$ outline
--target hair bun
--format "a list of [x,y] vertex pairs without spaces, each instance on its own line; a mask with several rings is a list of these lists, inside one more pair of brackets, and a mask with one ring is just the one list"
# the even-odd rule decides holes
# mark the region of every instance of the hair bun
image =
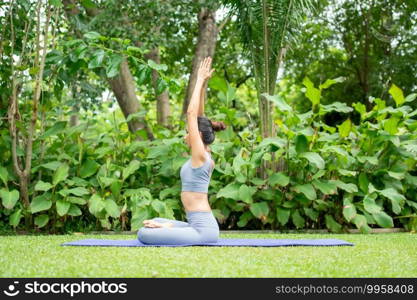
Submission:
[[211,124],[212,122],[212,127],[214,131],[219,131],[224,130],[226,129],[226,125],[222,122],[220,121],[216,122],[218,121],[212,121]]

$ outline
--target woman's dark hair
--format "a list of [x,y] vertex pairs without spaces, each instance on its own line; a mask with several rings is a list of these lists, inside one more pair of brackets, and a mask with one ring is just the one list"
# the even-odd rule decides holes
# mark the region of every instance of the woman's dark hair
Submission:
[[198,127],[199,131],[201,131],[202,135],[202,139],[204,144],[208,145],[214,142],[215,138],[214,130],[215,131],[226,130],[226,125],[222,122],[218,122],[212,121],[206,117],[204,116],[198,116]]

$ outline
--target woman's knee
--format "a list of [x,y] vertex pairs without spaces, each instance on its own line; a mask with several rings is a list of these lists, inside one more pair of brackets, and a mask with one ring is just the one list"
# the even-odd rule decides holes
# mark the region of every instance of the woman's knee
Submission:
[[151,230],[150,228],[143,227],[138,230],[137,237],[139,241],[144,243],[148,243],[149,241]]
[[201,236],[202,242],[207,243],[215,243],[218,241],[219,237],[219,229],[217,228],[212,228],[203,230],[200,232]]

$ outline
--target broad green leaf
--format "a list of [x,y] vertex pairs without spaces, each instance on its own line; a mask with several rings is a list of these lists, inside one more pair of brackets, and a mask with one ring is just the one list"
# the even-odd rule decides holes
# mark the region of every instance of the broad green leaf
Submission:
[[286,103],[284,99],[281,96],[277,95],[270,95],[266,93],[262,93],[261,95],[265,97],[268,100],[274,103],[280,112],[281,111],[286,111],[290,112],[292,111],[292,107]]
[[39,180],[35,186],[36,187],[34,187],[36,191],[47,191],[53,187],[53,185],[48,182],[44,182],[41,180]]
[[119,73],[121,62],[122,64],[123,58],[122,56],[117,54],[112,54],[114,55],[111,55],[107,63],[106,70],[106,76],[109,78],[111,78],[115,76]]
[[326,213],[325,218],[326,227],[332,231],[333,232],[337,233],[341,231],[342,226],[334,220],[333,216],[329,214],[327,214]]
[[43,227],[47,224],[49,220],[49,216],[45,214],[40,215],[36,216],[34,222],[38,227],[39,228]]
[[384,122],[384,130],[393,135],[395,135],[398,131],[398,126],[399,118],[395,117],[392,117],[390,118]]
[[164,212],[166,208],[166,207],[165,203],[157,199],[154,199],[151,203],[152,208],[154,208],[156,212],[160,213],[160,214],[164,213]]
[[2,198],[2,202],[3,206],[7,209],[12,209],[15,205],[19,198],[20,194],[21,193],[17,190],[12,190],[10,191],[6,189],[2,188],[1,190],[0,188],[0,197]]
[[305,221],[304,217],[301,216],[298,210],[296,210],[291,214],[293,224],[295,225],[297,229],[299,228],[303,228],[305,225]]
[[369,181],[367,177],[366,173],[360,173],[359,176],[359,186],[362,191],[367,194],[368,192]]
[[304,207],[304,211],[305,213],[311,220],[316,221],[318,220],[319,212],[318,212],[315,210],[311,208]]
[[417,97],[417,94],[415,93],[413,93],[409,95],[405,98],[405,102],[410,102],[414,101]]
[[337,126],[339,130],[339,134],[341,138],[347,137],[348,136],[350,132],[352,127],[352,123],[350,119],[346,119],[341,125],[337,125]]
[[61,167],[61,162],[57,161],[53,161],[45,164],[40,165],[43,167],[53,171],[57,170],[59,167],[60,165]]
[[139,209],[133,212],[132,213],[132,217],[130,220],[131,230],[138,230],[139,228],[144,226],[143,222],[144,220],[149,218],[150,217],[149,213],[147,209]]
[[100,184],[103,188],[108,186],[110,185],[118,179],[111,177],[98,176],[98,177]]
[[67,197],[69,193],[67,188],[64,188],[58,191],[58,192],[61,196],[66,197]]
[[324,194],[335,194],[337,191],[337,186],[335,182],[328,181],[324,180],[315,180],[311,183],[313,183],[314,187],[318,189]]
[[386,228],[391,228],[394,226],[392,218],[383,211],[378,211],[380,212],[373,213],[372,215],[375,220],[379,226]]
[[92,55],[94,55],[92,59],[89,61],[88,65],[88,69],[93,69],[98,67],[102,67],[103,66],[103,62],[105,55],[105,51],[101,49],[99,49]]
[[365,196],[363,200],[364,207],[367,212],[372,213],[370,214],[376,213],[382,210],[382,207],[381,207],[375,203],[375,199],[377,198],[377,194],[376,193],[372,193]]
[[84,37],[87,39],[92,39],[90,40],[98,39],[102,36],[98,33],[93,31],[89,32],[88,32],[84,34]]
[[320,150],[323,152],[331,154],[333,157],[335,153],[339,155],[345,159],[348,159],[349,157],[349,155],[347,151],[341,147],[333,145],[329,145],[331,146],[325,146]]
[[306,152],[308,152],[309,148],[308,145],[308,141],[305,135],[297,135],[295,138],[295,145],[296,151],[298,154]]
[[137,82],[138,85],[145,84],[145,83],[150,81],[151,74],[152,72],[151,68],[148,67],[143,65],[143,68],[140,68],[140,69]]
[[320,104],[320,109],[319,114],[322,115],[326,114],[329,112],[335,111],[344,113],[348,113],[352,111],[353,111],[353,109],[345,104],[346,103],[337,102],[337,101],[330,104],[326,105],[324,105]]
[[326,171],[321,169],[322,170],[319,170],[316,174],[315,173],[312,177],[313,180],[318,179],[326,174]]
[[118,196],[119,197],[122,185],[122,182],[120,180],[116,180],[118,181],[115,181],[111,184],[110,189],[112,193],[115,196],[116,200]]
[[218,191],[216,198],[224,197],[225,198],[230,198],[235,200],[239,200],[239,194],[240,184],[236,183],[229,183],[228,185]]
[[22,219],[22,213],[21,215],[22,209],[17,209],[11,216],[10,214],[9,220],[9,224],[14,227],[17,227],[19,225],[20,221],[21,217]]
[[329,88],[331,86],[337,83],[340,83],[344,81],[345,79],[345,77],[336,77],[338,78],[331,79],[327,79],[324,83],[319,85],[319,88],[320,90]]
[[294,186],[294,190],[298,193],[302,193],[310,200],[315,200],[317,197],[316,192],[312,184],[305,184],[303,185],[298,185]]
[[77,196],[81,196],[86,195],[90,193],[89,190],[83,187],[75,187],[77,188],[72,188],[67,190],[68,194],[72,194]]
[[135,171],[139,169],[140,165],[140,162],[137,160],[132,160],[128,165],[128,166],[123,169],[123,180],[124,180],[134,173]]
[[52,205],[51,196],[51,194],[49,193],[45,193],[41,195],[35,197],[30,204],[30,209],[32,214],[42,211],[47,210],[49,210]]
[[66,198],[66,200],[72,203],[76,204],[83,205],[87,203],[87,200],[79,197],[74,197],[70,196]]
[[162,78],[160,76],[157,80],[155,93],[157,94],[155,95],[159,95],[165,91],[168,86],[167,82]]
[[406,199],[402,194],[398,193],[395,189],[391,188],[386,189],[382,190],[381,189],[380,193],[391,201],[392,207],[393,212],[396,214],[400,214],[401,210],[401,208],[403,205]]
[[88,202],[89,206],[89,212],[94,215],[98,215],[105,207],[103,199],[97,194],[93,194],[90,198]]
[[324,169],[325,165],[325,163],[322,157],[318,154],[314,152],[305,152],[301,154],[300,153],[300,157],[306,158],[308,161],[314,165],[319,169]]
[[[209,80],[208,85],[209,86],[211,90],[212,89],[223,92],[223,93],[227,93],[228,87],[227,81],[225,80],[223,76],[219,76],[215,75]],[[215,72],[214,74],[216,74]]]
[[47,137],[49,137],[55,135],[64,131],[68,123],[67,121],[58,121],[60,122],[56,122],[53,126],[49,128],[40,136],[39,137],[40,139],[44,139]]
[[408,184],[412,185],[417,186],[417,176],[413,176],[408,173],[405,174],[405,179]]
[[278,185],[281,186],[285,187],[286,186],[289,184],[290,178],[281,172],[279,172],[271,175],[268,179],[269,184],[272,186]]
[[250,210],[254,216],[260,219],[262,218],[266,218],[266,217],[269,213],[269,207],[267,203],[268,202],[257,202],[259,203],[254,203],[250,204]]
[[85,178],[95,174],[100,166],[96,161],[90,159],[86,159],[86,160],[82,165],[80,169],[80,176],[81,178]]
[[53,183],[52,181],[53,186],[55,186],[60,182],[64,180],[68,177],[69,166],[65,163],[62,163],[56,170],[53,176]]
[[72,204],[62,199],[58,199],[56,203],[56,209],[59,216],[63,216],[66,215],[71,205]]
[[253,194],[255,194],[257,190],[256,187],[250,187],[245,184],[242,184],[239,189],[239,199],[244,202],[249,204],[253,202],[252,198]]
[[337,170],[341,175],[346,176],[355,176],[357,175],[357,171],[354,171],[342,169],[337,169]]
[[279,190],[271,189],[262,189],[257,192],[257,197],[259,197],[261,199],[273,201],[274,200],[278,200],[282,198],[281,196],[279,199],[275,199],[278,197],[276,197],[279,192]]
[[251,219],[252,219],[252,215],[250,211],[247,211],[245,212],[239,217],[239,221],[237,223],[238,227],[242,227],[246,226],[247,222]]
[[343,210],[343,215],[348,222],[352,221],[353,219],[357,214],[356,208],[355,208],[354,204],[348,201],[344,203]]
[[306,86],[306,92],[305,94],[308,99],[312,102],[313,107],[319,104],[320,102],[321,95],[321,91],[318,89],[314,87],[314,85],[308,77],[305,77],[302,83]]
[[404,96],[402,90],[394,84],[392,84],[391,89],[390,87],[389,92],[393,98],[396,103],[396,105],[397,107],[401,105],[405,102]]
[[360,113],[362,119],[363,119],[366,113],[366,107],[363,103],[359,102],[357,102],[352,105],[354,107],[356,111]]
[[352,183],[346,183],[339,180],[329,180],[329,182],[331,182],[335,183],[338,188],[342,189],[347,192],[349,193],[353,193],[358,191],[358,189],[356,185]]
[[144,50],[138,47],[133,46],[129,46],[125,49],[129,52],[138,52],[142,54],[144,51]]
[[368,225],[366,218],[364,215],[356,214],[352,221],[356,226],[362,233],[368,233],[372,230],[371,229]]
[[78,216],[82,215],[82,213],[80,209],[77,205],[73,204],[72,203],[67,213],[68,215],[73,216]]
[[370,163],[370,164],[375,166],[378,165],[378,157],[376,156],[359,156],[358,155],[357,160],[362,163],[366,162]]
[[388,175],[393,178],[400,180],[404,179],[406,174],[407,173],[398,172],[388,171]]
[[[115,201],[109,198],[108,198],[104,201],[105,203],[105,208],[107,212],[110,216],[114,218],[118,218],[120,215],[120,209],[116,203],[115,202]],[[163,203],[163,202],[158,200],[158,201]]]
[[0,166],[0,178],[4,184],[6,187],[9,175],[8,177],[8,172],[6,168]]
[[288,221],[289,219],[290,213],[290,209],[284,208],[276,208],[277,218],[280,224],[284,226]]
[[158,71],[166,71],[168,69],[167,65],[163,64],[158,64],[152,60],[150,59],[148,59],[147,63],[149,67]]

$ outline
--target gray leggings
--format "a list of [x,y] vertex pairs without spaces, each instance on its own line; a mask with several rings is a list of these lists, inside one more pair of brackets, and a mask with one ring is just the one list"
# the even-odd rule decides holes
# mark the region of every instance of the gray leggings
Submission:
[[153,218],[152,220],[162,223],[168,222],[173,223],[173,227],[169,228],[155,228],[143,227],[138,230],[138,237],[139,241],[145,244],[177,245],[182,244],[211,243],[217,242],[219,235],[219,226],[211,210],[210,212],[201,211],[192,211],[190,212],[186,212],[186,218],[189,223],[180,221],[163,218]]

